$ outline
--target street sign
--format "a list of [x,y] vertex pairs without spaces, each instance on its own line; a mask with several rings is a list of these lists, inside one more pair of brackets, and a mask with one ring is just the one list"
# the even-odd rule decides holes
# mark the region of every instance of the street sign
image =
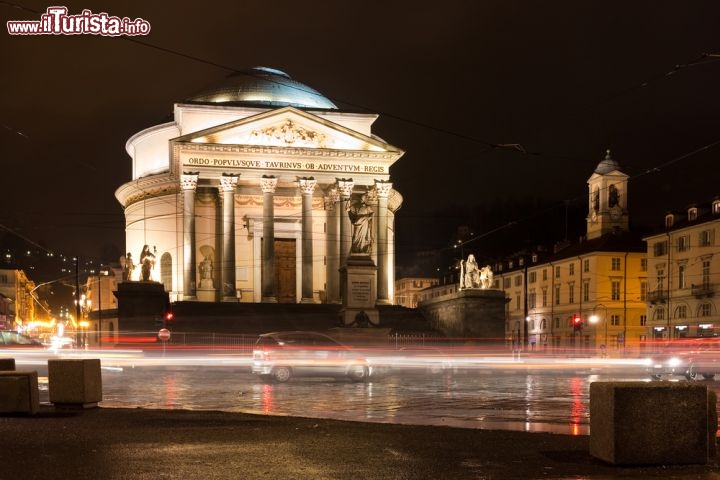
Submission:
[[165,328],[163,328],[159,330],[158,334],[158,338],[162,341],[164,342],[169,340],[171,336],[171,331]]

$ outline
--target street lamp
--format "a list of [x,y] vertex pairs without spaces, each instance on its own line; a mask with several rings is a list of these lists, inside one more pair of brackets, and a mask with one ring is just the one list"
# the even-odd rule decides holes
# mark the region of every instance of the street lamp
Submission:
[[607,350],[608,340],[608,322],[607,307],[602,304],[598,304],[593,308],[593,312],[588,321],[592,324],[596,324],[599,320],[599,318],[595,311],[598,308],[604,308],[604,327],[605,325],[604,342],[605,347]]

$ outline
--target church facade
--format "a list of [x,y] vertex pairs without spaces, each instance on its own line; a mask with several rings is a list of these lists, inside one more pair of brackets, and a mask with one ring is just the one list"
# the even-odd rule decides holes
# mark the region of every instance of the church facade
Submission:
[[[342,111],[317,91],[272,68],[258,67],[234,74],[217,85],[174,105],[174,121],[146,129],[129,138],[126,148],[132,160],[132,180],[117,188],[116,197],[124,209],[126,226],[126,279],[162,282],[172,301],[303,303],[341,303],[341,271],[358,242],[377,267],[377,304],[390,304],[394,294],[394,218],[403,198],[392,186],[389,167],[405,153],[372,133],[372,125],[379,115]],[[353,215],[364,208],[366,215]]]

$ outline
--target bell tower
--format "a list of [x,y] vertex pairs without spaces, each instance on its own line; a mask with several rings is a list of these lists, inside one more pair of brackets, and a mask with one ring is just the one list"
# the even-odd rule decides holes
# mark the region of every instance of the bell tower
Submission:
[[629,227],[628,208],[628,188],[628,176],[621,171],[618,163],[611,157],[610,150],[607,150],[605,157],[598,165],[592,175],[588,180],[589,208],[587,219],[587,239],[593,239],[617,230],[627,231]]

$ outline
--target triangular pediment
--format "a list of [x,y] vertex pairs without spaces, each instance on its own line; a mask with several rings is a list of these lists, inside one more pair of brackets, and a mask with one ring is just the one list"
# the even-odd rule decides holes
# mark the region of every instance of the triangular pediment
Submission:
[[271,147],[321,149],[403,153],[399,149],[378,139],[363,134],[326,119],[292,107],[284,107],[191,133],[174,139],[174,141],[198,144],[231,145],[241,145]]

